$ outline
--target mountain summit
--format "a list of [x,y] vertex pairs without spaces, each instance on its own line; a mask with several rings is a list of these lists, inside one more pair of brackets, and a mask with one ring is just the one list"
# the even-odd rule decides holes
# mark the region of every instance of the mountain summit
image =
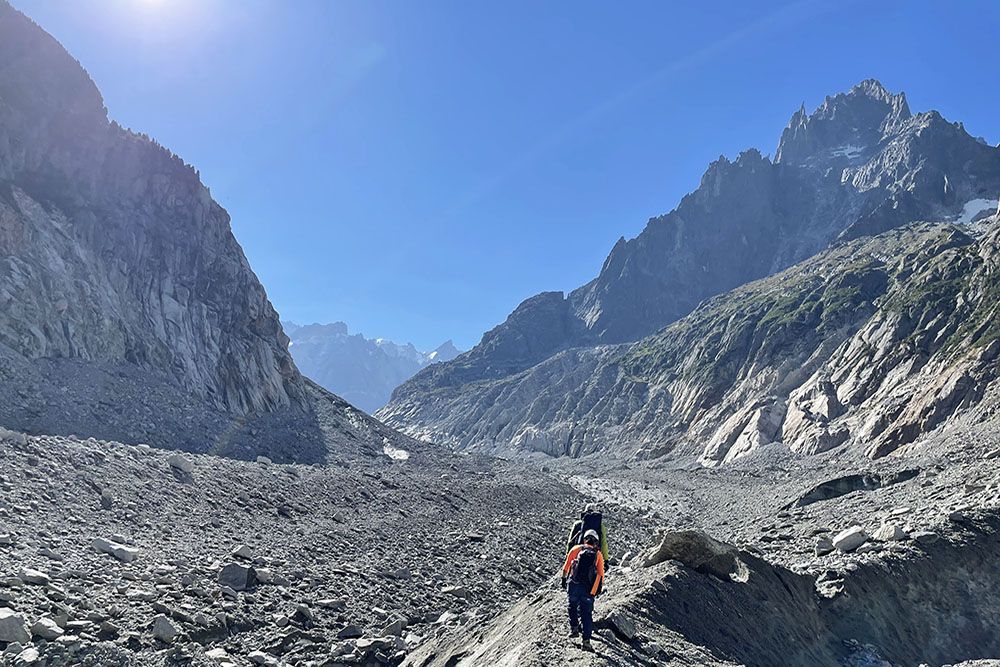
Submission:
[[880,82],[872,79],[861,82],[848,92],[828,97],[820,107],[810,115],[806,115],[804,106],[793,115],[782,135],[774,162],[786,164],[835,166],[861,161],[872,154],[883,140],[901,129],[911,115],[904,93],[892,94],[885,89]]
[[[950,221],[965,225],[994,213],[1000,191],[1000,149],[985,144],[933,111],[911,114],[904,95],[891,93],[871,79],[826,100],[813,114],[797,111],[782,136],[777,159],[773,162],[752,148],[732,160],[722,157],[708,166],[698,189],[683,198],[674,211],[651,220],[637,238],[617,241],[596,279],[568,294],[542,293],[523,302],[501,325],[486,333],[478,346],[452,362],[425,369],[395,392],[392,403],[378,413],[390,423],[413,433],[463,446],[540,449],[554,454],[590,452],[644,434],[663,446],[676,440],[665,433],[686,433],[701,410],[709,410],[723,389],[685,385],[665,394],[631,378],[644,377],[603,358],[621,349],[607,346],[633,343],[677,322],[669,331],[684,331],[689,345],[718,336],[736,336],[733,345],[753,334],[754,326],[736,331],[697,325],[688,317],[700,303],[774,274],[838,245],[898,229],[916,221]],[[735,362],[735,358],[689,357],[678,348],[658,368],[657,381]],[[782,420],[785,403],[749,391],[739,399],[754,407],[746,418],[765,424]],[[735,416],[723,409],[698,431],[710,440],[719,422]],[[871,275],[848,289],[875,298],[885,290],[868,284]],[[706,453],[706,461],[726,460],[734,445],[727,441],[721,454]],[[650,345],[659,351],[672,336]],[[764,440],[776,433],[761,425]],[[912,252],[890,243],[893,252]],[[781,391],[797,385],[790,378]]]

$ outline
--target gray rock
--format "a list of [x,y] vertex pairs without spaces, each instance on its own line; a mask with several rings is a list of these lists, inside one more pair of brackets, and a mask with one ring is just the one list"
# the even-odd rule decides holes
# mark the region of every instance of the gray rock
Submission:
[[44,617],[37,620],[32,626],[31,630],[32,634],[47,640],[54,640],[63,635],[64,631],[52,618]]
[[22,568],[17,576],[26,583],[34,585],[46,585],[49,583],[50,579],[48,575],[38,570],[31,568]]
[[836,548],[833,542],[826,536],[818,538],[815,547],[815,552],[816,556],[823,556],[832,553]]
[[344,611],[346,608],[346,601],[342,599],[321,599],[317,601],[317,606],[336,611]]
[[688,530],[686,531],[670,531],[663,533],[658,544],[640,557],[641,566],[650,567],[667,560],[676,560],[697,571],[714,576],[725,581],[744,579],[748,569],[741,559],[741,554],[736,547],[719,541],[699,531]]
[[232,551],[232,556],[244,559],[249,560],[253,558],[253,551],[249,546],[245,545],[241,545],[236,548]]
[[395,619],[383,628],[381,634],[385,636],[402,636],[405,629],[405,624],[403,620],[399,619]]
[[342,640],[359,638],[363,636],[364,633],[361,627],[356,625],[348,625],[337,633],[337,638]]
[[872,535],[872,539],[882,542],[899,541],[907,538],[907,534],[899,524],[892,522],[882,523],[882,526]]
[[262,665],[265,667],[280,667],[281,661],[276,657],[262,651],[251,651],[247,657],[250,662],[256,665]]
[[632,641],[637,636],[637,630],[634,622],[623,613],[616,611],[609,614],[605,620],[606,625],[617,635],[621,638],[627,641]]
[[167,462],[171,467],[186,474],[191,474],[195,468],[193,461],[179,453],[174,453],[168,457]]
[[92,548],[99,552],[111,555],[120,561],[127,563],[134,561],[139,556],[139,550],[135,548],[126,546],[104,538],[96,538],[91,544]]
[[10,609],[0,607],[0,642],[12,643],[16,642],[24,644],[30,640],[30,635],[27,629],[24,617]]
[[869,535],[859,526],[854,526],[837,534],[832,541],[836,549],[842,552],[849,552],[855,550],[869,540]]
[[166,615],[159,614],[152,620],[152,634],[154,638],[164,643],[172,644],[181,631]]
[[39,664],[40,658],[40,653],[38,649],[34,647],[27,647],[17,655],[14,660],[14,667],[26,667],[30,665],[34,665]]
[[258,582],[255,570],[251,567],[235,563],[231,563],[223,567],[219,574],[218,581],[221,586],[227,587],[237,592],[249,590],[256,586]]

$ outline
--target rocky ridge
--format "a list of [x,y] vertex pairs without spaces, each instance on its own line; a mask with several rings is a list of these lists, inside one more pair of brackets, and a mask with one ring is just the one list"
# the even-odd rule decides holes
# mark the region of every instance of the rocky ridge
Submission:
[[[828,665],[832,667],[947,665],[986,665],[1000,653],[994,609],[1000,589],[991,565],[1000,546],[1000,480],[995,461],[1000,452],[994,421],[932,436],[903,458],[877,460],[826,453],[804,459],[772,446],[721,468],[686,467],[664,462],[631,464],[590,457],[585,477],[577,460],[556,462],[556,470],[572,476],[575,485],[602,502],[621,501],[639,513],[646,526],[659,526],[656,540],[623,556],[625,565],[610,572],[605,594],[597,599],[595,653],[584,652],[567,635],[563,596],[554,578],[491,622],[448,632],[411,653],[404,664],[412,667],[469,666],[482,664],[555,665]],[[885,484],[857,483],[860,477],[884,480]]]
[[993,383],[997,379],[995,318],[998,233],[995,218],[986,218],[976,225],[919,224],[843,243],[795,267],[710,300],[664,331],[631,345],[572,349],[503,380],[440,390],[427,397],[399,403],[383,412],[391,424],[408,425],[410,432],[456,445],[497,451],[528,450],[575,457],[597,451],[644,457],[670,455],[698,457],[706,466],[730,462],[768,444],[779,443],[801,454],[815,454],[836,448],[859,448],[873,458],[891,454],[955,419],[981,419],[995,412],[997,402]]

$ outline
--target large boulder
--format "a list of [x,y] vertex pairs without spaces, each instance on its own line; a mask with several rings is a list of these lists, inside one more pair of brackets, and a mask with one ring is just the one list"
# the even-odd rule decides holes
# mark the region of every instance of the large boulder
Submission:
[[650,567],[668,560],[677,561],[696,571],[713,576],[725,581],[745,581],[750,571],[741,558],[741,552],[734,546],[717,540],[700,531],[686,530],[684,531],[670,531],[662,534],[658,544],[639,557],[639,564],[644,567]]
[[833,543],[835,548],[842,552],[848,552],[853,551],[868,541],[870,536],[859,526],[854,526],[841,532],[833,538]]

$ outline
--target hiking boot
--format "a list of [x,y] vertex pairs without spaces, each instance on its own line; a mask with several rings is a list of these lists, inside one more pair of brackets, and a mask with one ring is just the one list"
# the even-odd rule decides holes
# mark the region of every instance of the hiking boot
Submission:
[[579,636],[581,632],[580,628],[576,627],[571,627],[570,634],[570,638],[575,638]]
[[591,652],[595,651],[589,639],[583,639],[581,645],[582,650]]

